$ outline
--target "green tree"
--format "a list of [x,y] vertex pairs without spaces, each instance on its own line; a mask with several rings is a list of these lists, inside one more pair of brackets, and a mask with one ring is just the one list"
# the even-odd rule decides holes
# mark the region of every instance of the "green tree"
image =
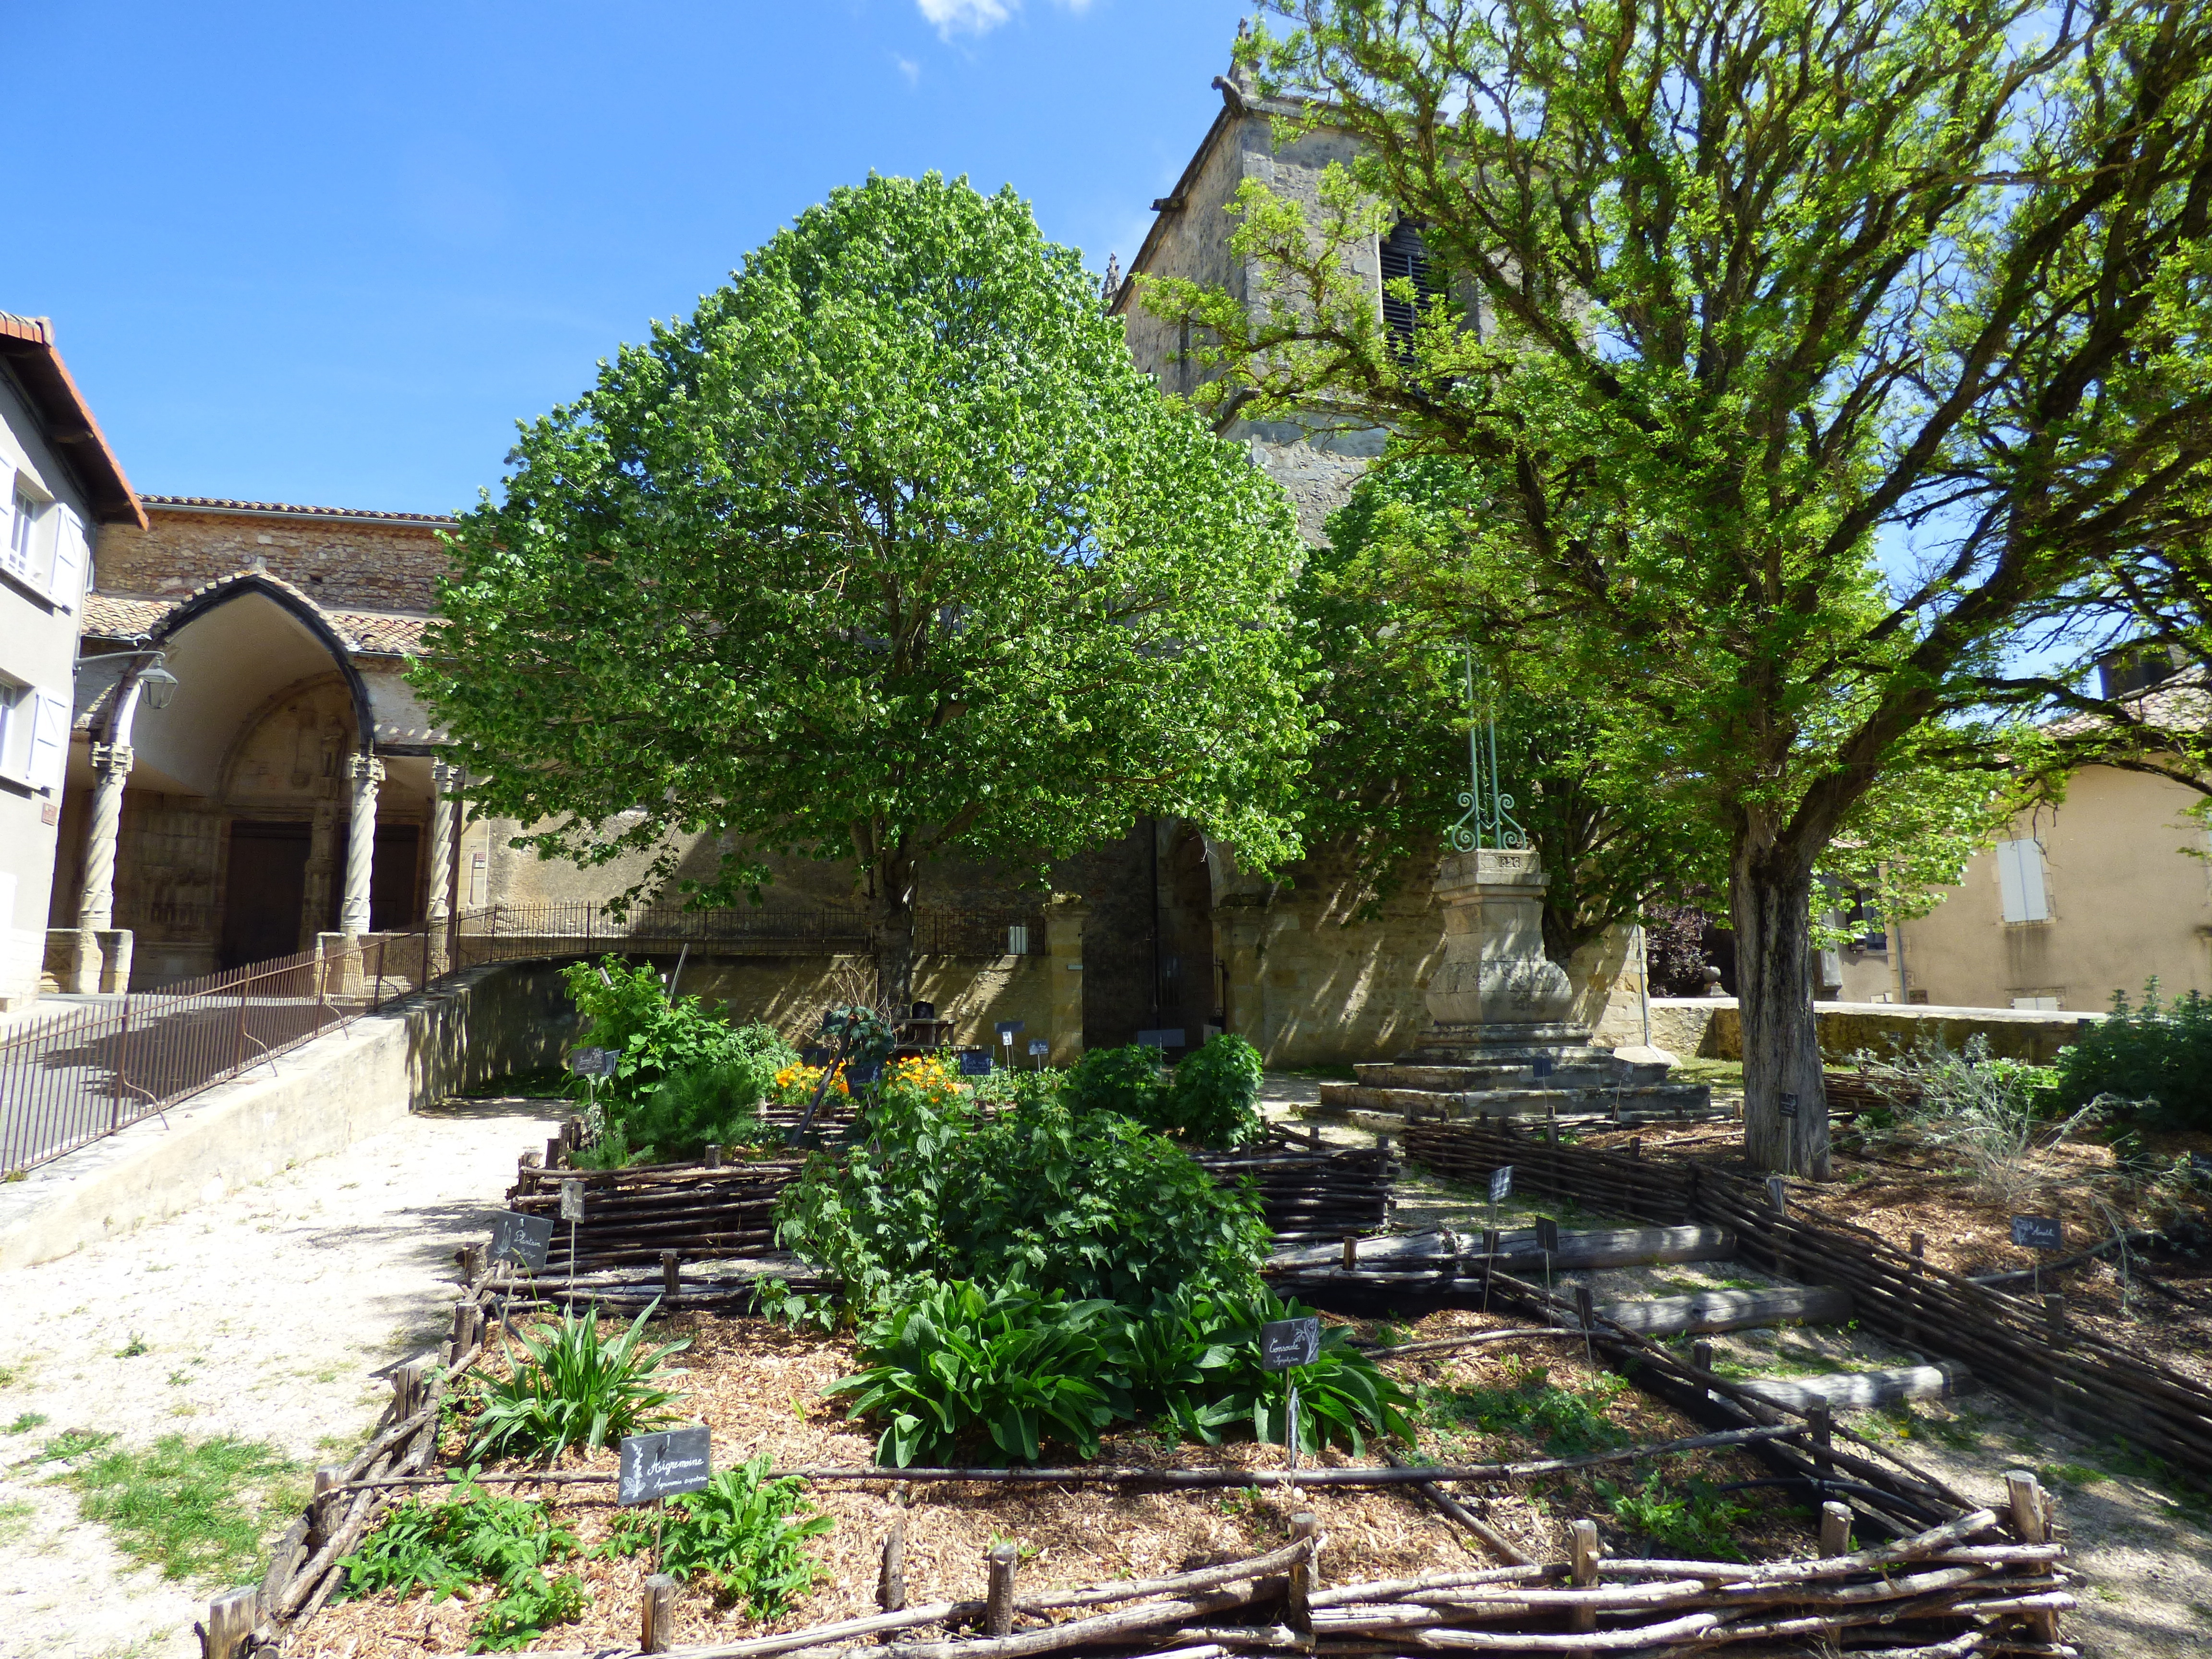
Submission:
[[[1274,0],[1295,27],[1244,43],[1267,89],[1304,88],[1303,119],[1348,135],[1357,159],[1323,179],[1317,211],[1247,183],[1236,240],[1256,280],[1244,297],[1155,281],[1147,302],[1198,326],[1199,353],[1253,414],[1314,408],[1390,426],[1401,450],[1454,454],[1485,475],[1460,578],[1468,624],[1481,636],[1538,635],[1558,659],[1645,715],[1651,764],[1695,780],[1726,840],[1747,1052],[1746,1148],[1756,1165],[1822,1174],[1829,1163],[1808,951],[1815,865],[1886,777],[1989,760],[1992,702],[2048,705],[2005,672],[2019,624],[2106,562],[2201,530],[2212,414],[2205,368],[2207,208],[2212,201],[2212,12],[2149,0],[2061,11],[2017,0],[1865,6],[1850,0],[1724,0],[1649,9],[1605,0]],[[1434,296],[1398,280],[1419,325],[1394,331],[1380,315],[1369,249],[1401,211],[1416,221],[1442,272]]]
[[880,994],[896,1005],[910,994],[916,886],[929,860],[950,854],[1043,860],[1121,832],[1139,813],[1191,817],[1263,866],[1297,850],[1285,801],[1304,745],[1296,645],[1280,619],[1297,551],[1292,510],[1279,488],[1135,370],[1076,254],[1042,240],[1024,203],[933,176],[842,188],[750,256],[729,284],[603,366],[592,391],[524,427],[502,495],[464,518],[417,685],[470,765],[481,807],[534,825],[521,843],[588,865],[651,848],[650,884],[674,878],[684,834],[720,837],[715,873],[681,885],[705,902],[760,890],[769,853],[854,861],[874,918]]

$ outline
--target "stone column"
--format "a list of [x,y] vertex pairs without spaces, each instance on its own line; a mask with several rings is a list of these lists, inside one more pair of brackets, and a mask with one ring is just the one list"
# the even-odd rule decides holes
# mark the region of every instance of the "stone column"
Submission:
[[103,989],[105,956],[100,936],[112,930],[113,893],[120,817],[125,790],[133,763],[133,751],[127,743],[94,743],[91,748],[91,763],[96,776],[91,800],[78,909],[77,943],[64,988],[76,994],[93,994]]
[[1448,857],[1440,867],[1434,890],[1444,911],[1446,959],[1430,981],[1425,1000],[1441,1036],[1465,1041],[1556,1040],[1571,1030],[1561,1025],[1573,1006],[1573,988],[1565,973],[1545,955],[1541,925],[1543,896],[1548,879],[1534,849],[1480,849]]
[[451,909],[454,817],[459,805],[446,798],[454,781],[454,769],[442,762],[435,762],[432,767],[433,796],[430,812],[428,859],[429,865],[426,920],[437,924],[447,921]]
[[1077,896],[1055,893],[1045,907],[1047,948],[1046,969],[1051,979],[1047,995],[1050,1029],[1043,1035],[1051,1045],[1048,1059],[1054,1067],[1072,1066],[1083,1053],[1083,981],[1082,936],[1091,908]]
[[338,932],[352,938],[369,932],[371,883],[379,788],[385,774],[383,763],[372,754],[355,754],[346,764],[350,789],[350,815]]

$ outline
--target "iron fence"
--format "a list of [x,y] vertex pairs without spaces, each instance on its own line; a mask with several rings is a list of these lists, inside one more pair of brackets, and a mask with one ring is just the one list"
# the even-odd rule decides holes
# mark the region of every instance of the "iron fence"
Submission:
[[[410,932],[365,935],[337,949],[312,951],[151,989],[40,1008],[0,1033],[0,1171],[15,1175],[175,1105],[457,970],[495,962],[692,952],[797,956],[868,951],[872,931],[858,906],[699,910],[640,906],[618,914],[599,902],[483,906]],[[975,956],[1044,953],[1044,927],[1037,912],[947,909],[922,913],[915,942],[921,952]]]
[[148,990],[38,1009],[0,1035],[0,1167],[11,1175],[63,1155],[230,1079],[427,981],[438,965],[428,932],[366,936],[334,951],[313,951]]

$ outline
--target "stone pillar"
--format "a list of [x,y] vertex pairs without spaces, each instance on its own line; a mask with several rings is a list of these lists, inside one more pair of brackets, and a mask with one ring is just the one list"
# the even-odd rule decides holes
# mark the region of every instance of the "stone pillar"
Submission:
[[133,751],[127,743],[94,743],[91,748],[91,763],[96,775],[90,806],[77,918],[78,943],[63,988],[73,993],[91,994],[106,988],[106,957],[101,937],[112,932],[113,892],[121,810],[127,778],[133,767]]
[[337,842],[337,807],[329,801],[316,802],[310,820],[309,849],[304,873],[302,908],[296,946],[301,951],[317,948],[318,939],[325,930],[332,916],[332,894]]
[[1073,1065],[1083,1054],[1083,979],[1082,937],[1091,908],[1076,895],[1054,894],[1045,908],[1048,957],[1049,1028],[1045,1035],[1051,1046],[1048,1060],[1053,1066],[1063,1068]]
[[428,921],[438,924],[447,920],[451,909],[454,818],[459,805],[446,798],[454,781],[454,769],[441,761],[432,766],[433,792],[429,823],[428,851],[429,876],[426,915]]
[[1434,890],[1445,914],[1445,960],[1431,979],[1426,1003],[1442,1036],[1476,1040],[1555,1040],[1575,1000],[1568,975],[1545,955],[1541,925],[1543,896],[1548,880],[1534,850],[1482,848],[1447,858],[1440,866]]
[[379,787],[385,774],[384,764],[373,755],[356,754],[347,762],[347,775],[350,787],[350,812],[339,923],[340,933],[356,937],[369,932],[371,883]]
[[1217,947],[1225,965],[1225,1030],[1247,1039],[1265,1055],[1267,1051],[1262,969],[1268,912],[1265,895],[1231,895],[1216,905]]

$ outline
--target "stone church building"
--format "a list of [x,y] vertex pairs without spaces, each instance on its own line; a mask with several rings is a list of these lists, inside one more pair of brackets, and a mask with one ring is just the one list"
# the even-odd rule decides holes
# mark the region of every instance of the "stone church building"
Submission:
[[[144,988],[312,950],[335,936],[490,932],[526,935],[611,926],[592,903],[629,885],[623,866],[586,872],[508,846],[519,825],[468,819],[465,790],[403,675],[431,617],[447,518],[195,497],[143,496],[144,522],[100,526],[83,614],[80,673],[49,924],[48,975],[72,989],[117,976]],[[1379,921],[1353,919],[1357,894],[1322,850],[1278,882],[1242,876],[1231,850],[1177,821],[1152,821],[1052,871],[1049,895],[985,868],[937,868],[924,876],[919,987],[956,1025],[956,1042],[992,1043],[998,1023],[1015,1020],[1058,1061],[1147,1032],[1174,1047],[1224,1028],[1248,1036],[1275,1066],[1343,1063],[1398,1053],[1427,1019],[1421,989],[1441,955],[1442,922],[1418,878]],[[1305,197],[1342,143],[1325,132],[1278,146],[1265,105],[1224,77],[1222,108],[1109,303],[1125,320],[1135,360],[1172,392],[1191,389],[1180,339],[1133,301],[1137,282],[1164,272],[1243,289],[1223,207],[1245,177]],[[796,863],[779,872],[763,908],[671,927],[701,933],[682,987],[797,1028],[853,985],[865,948],[849,869]],[[1291,492],[1310,539],[1382,446],[1376,433],[1327,436],[1231,418],[1222,427]],[[1575,965],[1586,1019],[1636,999],[1620,938]],[[159,707],[140,683],[156,663],[176,682]]]

